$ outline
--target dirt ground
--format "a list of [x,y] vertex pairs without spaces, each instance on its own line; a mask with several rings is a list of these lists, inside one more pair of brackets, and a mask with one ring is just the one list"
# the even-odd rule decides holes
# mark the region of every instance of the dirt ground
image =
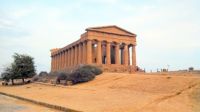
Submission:
[[0,95],[0,112],[61,112],[53,109],[50,109],[46,107],[35,105],[31,103],[25,102],[27,101],[22,101],[17,99],[2,95]]
[[0,91],[3,92],[27,98],[58,105],[77,110],[88,112],[199,112],[200,92],[200,75],[186,74],[182,75],[178,74],[169,74],[165,75],[159,74],[137,74],[107,73],[103,73],[95,78],[93,81],[72,86],[61,87],[44,85],[32,83],[32,84],[13,86],[0,86]]

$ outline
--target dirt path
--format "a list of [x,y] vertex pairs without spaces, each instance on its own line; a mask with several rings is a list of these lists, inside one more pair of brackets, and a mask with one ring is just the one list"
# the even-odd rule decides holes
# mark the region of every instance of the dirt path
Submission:
[[40,106],[32,104],[33,103],[30,103],[23,101],[17,99],[2,95],[0,95],[0,112],[60,112],[56,110],[55,110]]
[[154,75],[132,74],[106,73],[98,76],[93,81],[86,83],[75,85],[76,86],[60,87],[49,86],[38,84],[32,84],[20,86],[11,86],[7,87],[3,86],[0,86],[0,91],[20,96],[27,98],[33,99],[52,104],[58,105],[77,110],[88,112],[151,112],[195,112],[194,108],[197,103],[192,100],[191,99],[190,95],[196,86],[200,84],[200,77],[198,76],[186,75],[182,76],[173,74],[174,75]]

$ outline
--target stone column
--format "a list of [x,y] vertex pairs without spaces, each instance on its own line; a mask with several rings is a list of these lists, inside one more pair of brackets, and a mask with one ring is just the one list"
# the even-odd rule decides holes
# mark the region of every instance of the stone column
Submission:
[[53,55],[53,71],[55,71],[55,55]]
[[53,57],[53,71],[55,71],[55,60],[56,62],[55,58],[55,54]]
[[81,64],[82,55],[81,51],[82,47],[80,42],[79,45],[78,49],[79,47],[78,59],[78,64]]
[[63,66],[62,68],[64,71],[65,67],[65,59],[66,51],[64,51],[63,54]]
[[102,64],[102,48],[101,41],[98,41],[97,46],[97,64]]
[[93,41],[89,40],[87,42],[87,54],[86,52],[87,56],[87,64],[91,64],[92,62],[92,42]]
[[78,64],[77,63],[77,45],[75,45],[74,48],[74,65]]
[[65,58],[65,52],[62,52],[62,71],[64,69],[64,65],[65,61],[64,62]]
[[119,56],[119,44],[117,43],[115,47],[115,64],[120,64],[119,61],[120,61]]
[[66,55],[66,69],[68,66],[68,59],[69,55],[68,57],[69,51],[67,48]]
[[53,71],[53,56],[51,56],[51,71]]
[[111,60],[110,57],[111,59],[110,51],[111,53],[110,46],[110,42],[107,42],[106,49],[106,64],[111,64]]
[[86,53],[87,51],[86,46],[86,42],[83,42],[83,45],[82,50],[83,48],[82,57],[82,63],[85,64],[86,64]]
[[66,69],[67,65],[67,50],[65,50],[65,58],[64,65],[64,69]]
[[64,60],[64,52],[61,52],[61,70],[63,70]]
[[128,65],[130,65],[130,54],[129,45],[128,48]]
[[54,58],[55,59],[54,66],[54,71],[58,70],[57,69],[56,66],[57,68],[57,55],[55,53]]
[[73,62],[72,64],[74,67],[75,63],[75,45],[73,48],[73,55],[72,60]]
[[62,52],[60,52],[59,57],[60,57],[59,64],[59,70],[61,70],[62,66]]
[[59,53],[59,70],[61,70],[62,64],[62,55],[63,54]]
[[71,51],[71,66],[75,65],[74,64],[74,48],[72,46]]
[[65,67],[66,69],[68,66],[68,49],[66,49],[66,61],[65,64],[66,62]]
[[59,70],[60,60],[60,54],[58,52],[57,57],[58,57],[57,60],[57,70]]
[[76,55],[77,58],[76,61],[76,65],[80,64],[79,63],[79,45],[77,44],[76,46],[77,50],[76,48],[77,53],[77,57]]
[[124,65],[128,65],[128,46],[126,44],[124,47]]
[[57,52],[56,57],[56,72],[58,69],[58,62],[59,60],[58,59],[59,57]]
[[76,45],[76,60],[75,65],[79,64],[78,63],[78,57],[79,53],[78,55],[79,51],[78,45]]
[[67,51],[65,49],[64,58],[64,64],[63,69],[67,68],[66,67],[66,57]]
[[132,66],[136,67],[136,52],[135,45],[133,45],[132,48]]
[[56,55],[56,71],[58,71],[58,69],[59,57],[58,52]]
[[71,50],[72,49],[68,48],[68,66],[69,68],[71,64],[71,60],[70,62],[71,58]]
[[58,52],[56,55],[56,72],[58,69]]
[[76,65],[78,65],[79,59],[79,47],[80,46],[76,45]]
[[55,54],[53,57],[53,71],[55,71]]
[[63,69],[62,68],[62,52],[60,52],[60,69],[59,70]]
[[72,66],[71,65],[71,48],[69,48],[68,51],[68,67]]

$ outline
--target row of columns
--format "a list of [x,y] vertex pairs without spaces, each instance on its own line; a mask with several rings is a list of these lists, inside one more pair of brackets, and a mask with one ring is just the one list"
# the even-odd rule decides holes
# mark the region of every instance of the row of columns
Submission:
[[[91,40],[87,40],[87,41],[82,42],[65,50],[61,51],[63,52],[59,52],[56,54],[52,55],[51,68],[52,71],[55,71],[64,70],[68,68],[72,67],[79,64],[92,64],[92,57],[93,59],[92,52],[92,42]],[[97,41],[97,51],[96,64],[102,64],[102,43],[101,41]],[[104,64],[111,64],[111,46],[110,42],[106,42],[106,63]],[[124,47],[123,53],[124,57],[123,59],[124,65],[129,65],[129,58],[130,54],[128,49],[128,45],[125,44]],[[115,64],[121,64],[120,61],[119,52],[120,46],[121,45],[117,44],[115,46]],[[132,46],[132,65],[135,66],[136,66],[136,57],[135,46]]]
[[83,43],[75,45],[76,46],[72,46],[72,47],[65,50],[54,55],[52,55],[52,62],[51,67],[52,71],[63,70],[67,68],[72,67],[78,64],[84,64],[88,63],[84,60],[86,60],[86,56],[85,56],[87,51],[86,44],[86,42],[83,42]]

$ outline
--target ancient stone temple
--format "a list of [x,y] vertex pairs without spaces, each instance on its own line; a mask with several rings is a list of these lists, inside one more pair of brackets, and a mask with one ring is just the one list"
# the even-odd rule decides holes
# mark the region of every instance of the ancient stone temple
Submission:
[[86,29],[86,32],[81,35],[80,39],[62,48],[57,48],[51,49],[51,71],[68,71],[73,69],[77,67],[78,65],[83,64],[90,64],[95,65],[101,67],[104,71],[111,72],[134,72],[136,69],[136,49],[135,51],[136,43],[136,36],[135,34],[128,31],[117,26],[113,25],[113,26],[92,27]]

